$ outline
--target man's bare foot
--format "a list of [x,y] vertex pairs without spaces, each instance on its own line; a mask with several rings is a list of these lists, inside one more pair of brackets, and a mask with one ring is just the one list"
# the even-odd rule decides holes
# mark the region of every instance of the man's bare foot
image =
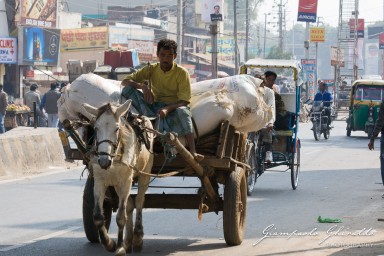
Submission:
[[199,162],[203,160],[204,159],[204,155],[199,154],[195,153],[192,153],[193,156],[195,160]]

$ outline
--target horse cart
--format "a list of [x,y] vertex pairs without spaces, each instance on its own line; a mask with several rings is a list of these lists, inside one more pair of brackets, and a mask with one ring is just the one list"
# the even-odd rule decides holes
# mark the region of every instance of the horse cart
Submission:
[[[199,138],[196,145],[197,152],[204,155],[204,159],[198,163],[180,142],[177,136],[173,133],[158,133],[154,148],[154,164],[152,168],[151,175],[158,177],[178,176],[189,177],[198,177],[201,182],[201,186],[195,194],[183,194],[145,193],[144,208],[183,209],[196,209],[201,217],[202,213],[223,211],[223,223],[224,237],[227,245],[232,246],[241,244],[243,240],[246,218],[247,196],[247,178],[249,170],[248,159],[248,151],[247,135],[236,130],[228,121],[224,121],[212,132]],[[82,160],[88,169],[89,173],[84,190],[83,199],[83,222],[86,236],[89,241],[95,243],[99,242],[99,235],[93,219],[94,203],[94,193],[93,189],[94,183],[93,171],[89,162],[89,151],[93,144],[93,131],[88,122],[73,122],[66,120],[63,125],[67,133],[76,145],[69,148],[67,158]],[[118,196],[113,187],[109,187],[106,192],[106,196],[103,205],[105,228],[109,228],[112,213],[118,209]],[[220,185],[224,186],[222,195],[218,193]],[[77,131],[79,127],[83,127],[82,137]],[[129,197],[133,198],[137,195],[131,194]],[[179,154],[173,155],[175,149]]]

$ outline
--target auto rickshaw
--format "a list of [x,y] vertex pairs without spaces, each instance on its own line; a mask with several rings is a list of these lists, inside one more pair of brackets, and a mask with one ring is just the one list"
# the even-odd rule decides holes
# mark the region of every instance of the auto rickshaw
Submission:
[[352,131],[363,131],[368,134],[368,138],[371,138],[376,120],[378,117],[379,106],[382,101],[384,97],[384,80],[356,80],[352,85],[350,97],[349,114],[347,120],[347,136],[350,136]]

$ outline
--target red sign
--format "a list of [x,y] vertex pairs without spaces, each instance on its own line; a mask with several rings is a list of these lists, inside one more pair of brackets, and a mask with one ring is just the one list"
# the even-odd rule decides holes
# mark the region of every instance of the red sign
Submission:
[[[357,37],[360,38],[364,38],[364,19],[358,19],[357,26]],[[350,19],[350,23],[349,21],[350,27],[350,37],[352,38],[354,37],[355,25],[355,19]]]
[[384,49],[384,33],[380,33],[379,38],[379,49]]
[[30,70],[26,70],[26,78],[34,78],[34,70],[32,69]]
[[297,21],[312,22],[316,22],[317,8],[317,0],[299,0],[298,12],[298,16]]

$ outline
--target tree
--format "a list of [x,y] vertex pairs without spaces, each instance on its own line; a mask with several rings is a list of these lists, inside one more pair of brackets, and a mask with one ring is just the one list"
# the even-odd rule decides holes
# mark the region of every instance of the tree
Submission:
[[282,49],[277,46],[272,46],[270,51],[266,57],[266,59],[291,59],[292,55],[291,53],[284,52],[283,49]]

